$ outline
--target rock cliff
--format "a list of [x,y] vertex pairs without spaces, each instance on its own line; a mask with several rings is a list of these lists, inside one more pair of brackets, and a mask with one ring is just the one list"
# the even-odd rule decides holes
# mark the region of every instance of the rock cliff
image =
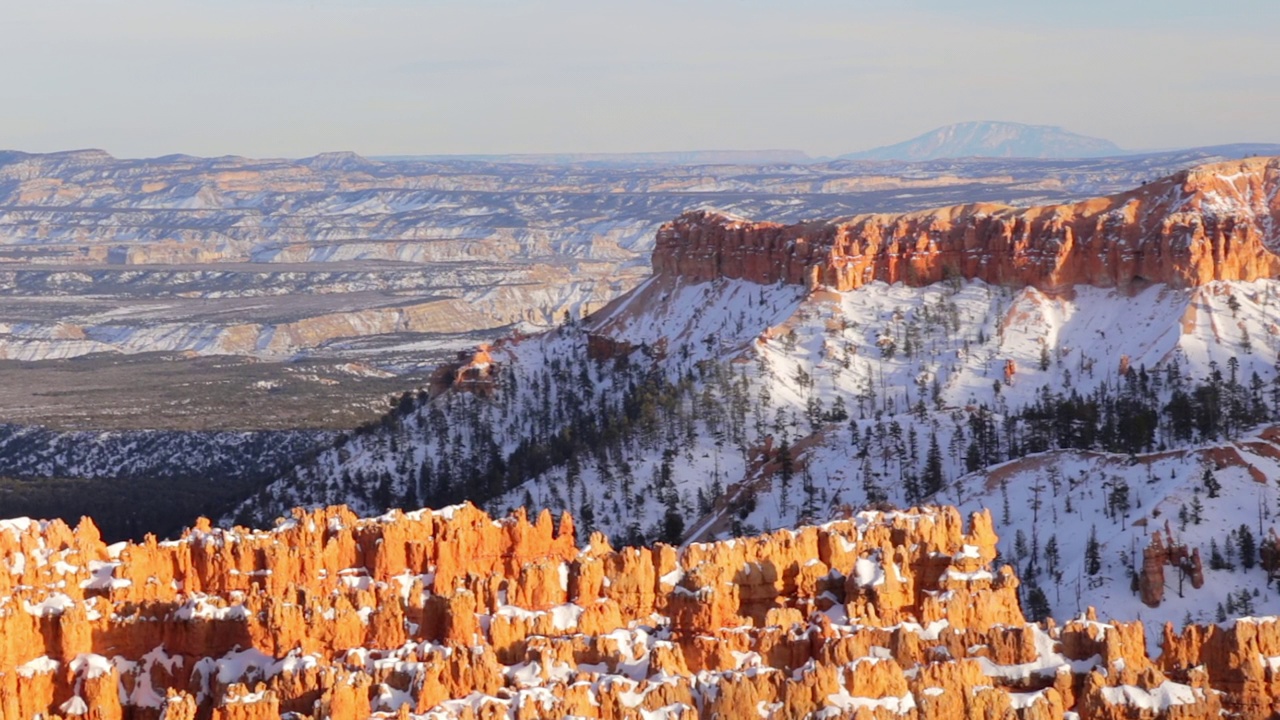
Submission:
[[974,514],[966,524],[954,508],[868,513],[818,526],[717,543],[614,549],[598,534],[579,547],[570,516],[496,519],[468,505],[361,520],[342,507],[295,514],[271,531],[219,530],[201,522],[177,541],[104,545],[93,525],[21,520],[1,522],[0,712],[4,717],[187,718],[360,718],[388,712],[398,717],[802,718],[1062,718],[1072,709],[1082,718],[1204,717],[1228,708],[1248,718],[1269,716],[1280,649],[1280,623],[1268,619],[1165,632],[1166,651],[1158,663],[1147,659],[1142,624],[1101,623],[1091,614],[1060,627],[1026,623],[1016,603],[1017,580],[1009,568],[992,569],[996,539],[988,513]]
[[687,213],[659,230],[653,260],[655,272],[701,281],[719,277],[742,278],[761,283],[781,282],[848,290],[876,281],[924,286],[953,276],[1051,290],[1082,284],[1114,288],[1155,281],[1185,288],[1217,280],[1251,280],[1280,276],[1280,199],[1280,158],[1253,158],[1198,167],[1117,195],[1068,204],[1023,208],[978,203],[904,214],[868,214],[835,221],[789,225],[749,221],[709,211]]

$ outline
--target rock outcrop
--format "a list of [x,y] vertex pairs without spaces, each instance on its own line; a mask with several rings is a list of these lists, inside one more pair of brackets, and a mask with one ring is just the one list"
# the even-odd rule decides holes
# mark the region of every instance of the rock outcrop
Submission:
[[1178,542],[1166,521],[1163,534],[1158,530],[1153,533],[1148,547],[1144,549],[1142,568],[1138,575],[1140,597],[1145,604],[1151,607],[1158,607],[1163,600],[1165,588],[1165,565],[1174,568],[1177,573],[1178,590],[1181,595],[1183,583],[1189,584],[1192,588],[1199,589],[1204,585],[1203,565],[1198,548],[1190,548],[1186,545]]
[[779,282],[851,290],[874,281],[923,285],[954,277],[1053,291],[1080,284],[1117,288],[1151,281],[1186,288],[1217,280],[1251,280],[1280,276],[1280,228],[1280,158],[1254,158],[1198,167],[1121,194],[1069,204],[1021,208],[979,203],[904,214],[867,214],[836,221],[788,225],[751,221],[707,211],[689,212],[659,230],[653,261],[655,272],[701,281],[722,277],[741,278],[765,284]]
[[1060,627],[1026,623],[1016,601],[1017,580],[1009,568],[993,569],[996,541],[989,513],[974,514],[967,525],[953,508],[864,513],[847,520],[711,544],[614,549],[598,533],[579,548],[570,517],[515,515],[496,521],[469,505],[360,520],[342,507],[294,514],[271,531],[219,530],[201,522],[177,541],[104,545],[92,522],[1,522],[0,716],[197,719],[413,717],[784,718],[1066,718],[1208,717],[1227,709],[1247,718],[1267,717],[1280,687],[1280,622],[1267,619],[1165,632],[1166,653],[1157,664],[1148,659],[1142,624],[1101,623],[1091,614]]

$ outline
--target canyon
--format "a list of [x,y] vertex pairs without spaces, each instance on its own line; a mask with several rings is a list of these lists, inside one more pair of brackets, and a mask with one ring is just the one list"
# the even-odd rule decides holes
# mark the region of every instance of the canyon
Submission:
[[[988,158],[919,162],[833,160],[803,163],[785,156],[740,159],[758,164],[679,164],[736,159],[710,155],[598,158],[369,158],[335,152],[298,160],[175,156],[146,159],[115,158],[101,151],[0,154],[0,415],[5,421],[0,463],[0,505],[10,514],[57,514],[70,522],[105,497],[125,507],[153,505],[155,487],[170,487],[179,501],[170,521],[157,522],[153,512],[101,518],[102,531],[112,538],[173,533],[200,513],[221,514],[222,496],[253,494],[282,466],[306,464],[344,438],[383,424],[406,393],[437,392],[460,351],[509,336],[534,334],[595,312],[645,282],[658,229],[672,218],[701,208],[790,222],[876,211],[905,212],[975,200],[1033,206],[1115,192],[1199,162],[1244,157],[1269,147],[1242,145],[1134,156],[1063,161]],[[205,458],[217,459],[219,502],[200,507],[200,494],[214,492]],[[246,451],[271,445],[289,449],[286,458]]]
[[[830,519],[846,508],[938,502],[972,512],[1001,507],[1002,552],[1024,577],[1019,599],[1039,617],[1076,617],[1091,604],[1160,625],[1216,622],[1273,605],[1272,577],[1256,561],[1280,501],[1276,424],[1280,419],[1280,329],[1274,321],[1280,281],[1264,272],[1273,265],[1276,160],[1250,159],[1202,166],[1119,194],[1078,203],[1020,209],[988,206],[995,225],[960,208],[783,225],[703,212],[682,216],[658,232],[651,277],[609,305],[547,333],[513,336],[461,355],[439,375],[440,394],[403,401],[372,431],[347,437],[266,484],[215,519],[219,525],[266,526],[292,508],[346,504],[362,515],[470,500],[496,514],[543,507],[576,515],[580,528],[604,533],[614,546],[721,540]],[[1096,248],[1118,256],[1180,250],[1180,262],[1097,265]],[[980,254],[970,277],[942,272],[933,260],[943,252]],[[999,231],[987,246],[960,250],[975,226]],[[893,242],[882,242],[864,228],[898,227]],[[1057,218],[1069,244],[1058,242],[1044,218]],[[1247,565],[1231,560],[1248,531]],[[963,218],[945,232],[925,232],[950,217]],[[1114,225],[1117,208],[1127,208],[1134,221]],[[1008,228],[1025,226],[1012,243],[1001,244]],[[1091,537],[1097,561],[1083,561]]]
[[[517,331],[536,332],[597,309],[645,279],[657,229],[670,218],[701,207],[784,222],[876,211],[904,212],[975,200],[1030,206],[1112,193],[1198,162],[1244,156],[1269,147],[1240,145],[1141,156],[1060,161],[1004,159],[794,162],[780,155],[773,164],[682,164],[639,158],[595,165],[590,159],[370,159],[344,152],[297,160],[176,156],[129,160],[90,150],[43,154],[0,152],[0,388],[0,408],[9,422],[70,429],[183,430],[342,429],[378,418],[387,395],[421,386],[424,376],[459,350]],[[156,400],[149,377],[189,370],[179,381],[207,400],[194,406]],[[257,397],[260,411],[249,415],[218,404],[231,397]],[[191,359],[228,358],[216,381]],[[875,232],[909,232],[905,226]]]
[[[175,541],[104,544],[90,519],[71,528],[59,521],[9,520],[0,525],[0,551],[10,572],[0,574],[0,708],[6,717],[185,718],[538,717],[665,718],[1113,718],[1270,717],[1280,681],[1280,620],[1267,617],[1149,631],[1139,622],[1100,620],[1092,610],[1063,623],[1027,623],[1019,609],[1013,570],[994,566],[997,539],[989,512],[963,517],[953,508],[929,507],[897,512],[864,512],[824,524],[713,543],[613,549],[599,533],[581,542],[569,516],[516,514],[495,520],[469,505],[360,519],[341,506],[293,513],[272,530],[217,529],[202,521]],[[1164,651],[1149,657],[1144,635],[1159,632]]]
[[[342,717],[585,717],[1114,718],[1271,717],[1280,679],[1280,626],[1272,615],[1280,468],[1280,331],[1273,320],[1280,284],[1274,275],[1277,160],[1251,159],[1201,166],[1107,198],[1019,209],[991,204],[783,225],[705,211],[682,215],[656,233],[652,275],[618,298],[545,332],[516,332],[444,359],[377,421],[323,440],[303,457],[177,535],[111,543],[91,519],[0,521],[0,711],[6,716],[173,718]],[[67,464],[80,444],[15,432],[13,448],[53,446],[30,462]],[[1076,407],[1093,413],[1092,440],[1067,435],[1090,425],[1084,411],[1054,437],[1037,415]],[[1218,392],[1216,406],[1180,421],[1170,410],[1181,391],[1189,408]],[[228,455],[208,454],[211,471],[225,477],[236,433],[227,429]],[[1252,550],[1240,539],[1257,522]],[[117,443],[143,444],[122,430]]]

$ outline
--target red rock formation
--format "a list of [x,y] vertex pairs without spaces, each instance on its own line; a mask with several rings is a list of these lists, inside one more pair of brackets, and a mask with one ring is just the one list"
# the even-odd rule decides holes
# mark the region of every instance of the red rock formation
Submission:
[[1156,531],[1152,536],[1150,544],[1143,552],[1143,562],[1139,577],[1139,589],[1142,602],[1150,607],[1158,607],[1163,599],[1165,578],[1163,569],[1166,557],[1166,552],[1162,541],[1160,532]]
[[597,362],[603,362],[629,355],[634,348],[629,342],[618,340],[600,333],[588,333],[586,351],[588,357]]
[[487,395],[492,392],[499,367],[491,355],[492,347],[485,343],[469,351],[459,351],[455,362],[442,364],[434,370],[428,381],[428,385],[433,395],[450,388],[456,388],[483,395]]
[[1020,209],[988,204],[963,205],[923,212],[861,215],[838,221],[791,225],[750,221],[705,211],[687,213],[659,230],[653,260],[654,273],[681,276],[698,282],[727,276],[767,284],[776,282],[850,290],[874,281],[923,285],[955,276],[1002,284],[1052,290],[1082,284],[1111,288],[1154,281],[1180,287],[1198,286],[1214,280],[1250,280],[1280,276],[1280,260],[1274,228],[1280,221],[1280,158],[1254,158],[1193,168],[1126,193],[1069,204]]
[[1144,603],[1151,607],[1158,607],[1164,596],[1165,577],[1164,566],[1170,566],[1178,571],[1179,592],[1181,592],[1181,583],[1188,581],[1193,588],[1200,589],[1204,584],[1203,566],[1198,548],[1192,549],[1177,541],[1166,521],[1163,533],[1158,530],[1154,532],[1150,543],[1143,553],[1143,565],[1138,577],[1140,595]]
[[1092,616],[1058,627],[1027,625],[1019,609],[1012,570],[991,568],[997,542],[988,513],[976,514],[966,524],[954,508],[867,513],[822,525],[717,543],[614,550],[598,533],[578,548],[571,519],[543,512],[532,522],[521,512],[496,522],[470,505],[362,520],[343,508],[296,513],[272,531],[218,530],[203,522],[176,541],[104,546],[93,523],[11,522],[0,525],[0,596],[0,714],[6,717],[58,716],[243,719],[276,717],[351,718],[422,715],[465,718],[580,716],[637,720],[647,717],[719,717],[980,718],[1062,718],[1068,709],[1086,718],[1146,717],[1143,702],[1167,702],[1169,717],[1215,717],[1220,706],[1249,718],[1265,717],[1280,688],[1280,622],[1268,620],[1189,629],[1180,637],[1165,629],[1166,653],[1156,665],[1147,658],[1142,624],[1099,623]]

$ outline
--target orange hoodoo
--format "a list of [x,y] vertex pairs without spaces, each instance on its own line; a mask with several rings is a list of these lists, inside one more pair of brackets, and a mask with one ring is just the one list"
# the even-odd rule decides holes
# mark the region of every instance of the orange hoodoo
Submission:
[[1147,658],[1142,624],[1102,624],[1091,618],[1043,627],[1026,623],[1016,601],[1018,582],[1009,568],[992,568],[996,542],[989,513],[973,514],[967,526],[952,507],[864,514],[822,525],[715,543],[614,550],[598,533],[579,548],[569,516],[556,521],[545,511],[531,522],[522,511],[497,521],[468,505],[360,520],[343,508],[296,512],[273,531],[219,530],[202,523],[175,542],[104,545],[88,520],[73,530],[60,522],[1,522],[0,715],[8,717],[187,718],[364,718],[376,713],[462,718],[575,716],[640,720],[647,717],[749,717],[766,710],[785,716],[960,718],[1059,718],[1072,709],[1082,718],[1136,717],[1132,698],[1156,697],[1177,706],[1177,717],[1211,717],[1224,708],[1248,718],[1265,718],[1279,688],[1268,658],[1280,656],[1280,625],[1270,619],[1166,633],[1166,651],[1157,665]]

